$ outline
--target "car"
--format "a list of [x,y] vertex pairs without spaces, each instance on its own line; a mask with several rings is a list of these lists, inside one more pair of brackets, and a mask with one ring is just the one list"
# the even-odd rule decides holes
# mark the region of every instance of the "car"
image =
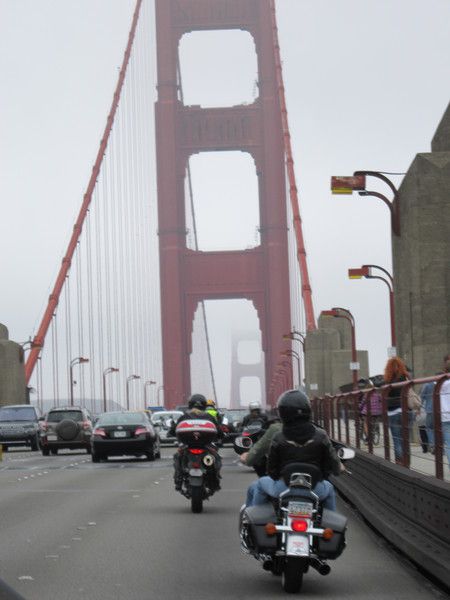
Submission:
[[91,441],[92,449],[92,462],[98,462],[106,459],[110,456],[121,456],[125,455],[138,457],[144,455],[151,461],[161,457],[160,450],[160,437],[144,411],[115,411],[101,414],[98,419],[94,428]]
[[40,440],[39,433],[39,419],[41,416],[40,410],[35,406],[27,404],[20,404],[16,405],[8,405],[0,406],[0,443],[6,452],[10,446],[30,446],[31,450],[35,451],[39,450],[39,444]]
[[92,417],[90,413],[86,408],[74,406],[67,407],[57,407],[50,409],[41,425],[41,439],[40,439],[42,454],[47,457],[50,453],[56,455],[59,449],[85,449],[89,455],[91,451]]
[[168,434],[170,427],[172,421],[177,421],[179,417],[183,415],[183,411],[175,410],[169,411],[159,411],[153,414],[151,418],[153,424],[158,428],[161,444],[173,444],[177,442],[176,436],[169,436]]

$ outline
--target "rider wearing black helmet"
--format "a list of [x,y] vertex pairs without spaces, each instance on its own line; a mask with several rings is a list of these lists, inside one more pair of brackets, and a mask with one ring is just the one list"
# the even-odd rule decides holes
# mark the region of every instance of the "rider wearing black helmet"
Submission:
[[311,420],[311,404],[303,391],[294,389],[283,392],[278,401],[279,416],[282,422],[282,431],[276,434],[273,438],[268,457],[267,469],[269,476],[260,478],[254,485],[249,503],[253,505],[266,503],[269,496],[276,497],[287,488],[281,476],[283,468],[292,463],[301,462],[316,465],[322,473],[322,480],[315,486],[314,490],[322,501],[324,506],[332,510],[336,509],[334,489],[331,483],[326,479],[330,473],[337,475],[342,471],[343,467],[326,432],[313,424]]
[[[177,423],[173,422],[168,434],[168,435],[172,437],[176,435],[176,428],[179,423],[186,420],[207,420],[213,422],[217,429],[219,440],[223,435],[222,431],[213,416],[206,412],[207,405],[207,401],[204,395],[196,393],[191,396],[188,402],[188,410],[178,418]],[[180,491],[182,484],[182,475],[181,456],[179,452],[176,452],[174,456],[174,465],[175,471],[174,475],[175,489]],[[220,489],[220,483],[219,485],[221,463],[219,455],[215,453],[216,457],[217,488]]]

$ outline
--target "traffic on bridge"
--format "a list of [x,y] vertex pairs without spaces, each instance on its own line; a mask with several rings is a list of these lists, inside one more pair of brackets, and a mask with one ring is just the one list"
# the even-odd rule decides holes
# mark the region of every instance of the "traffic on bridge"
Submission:
[[450,597],[450,137],[448,5],[436,0],[392,4],[387,0],[342,0],[340,4],[276,0],[82,0],[72,3],[2,1],[3,122],[2,196],[10,201],[1,208],[0,389],[0,600],[146,599],[258,599],[300,595],[305,598],[429,600]]

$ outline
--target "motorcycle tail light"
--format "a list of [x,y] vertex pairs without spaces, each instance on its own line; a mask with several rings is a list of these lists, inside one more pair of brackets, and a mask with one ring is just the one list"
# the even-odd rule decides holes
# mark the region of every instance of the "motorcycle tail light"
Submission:
[[204,451],[203,449],[189,448],[189,451],[191,454],[198,455],[202,454]]
[[247,437],[251,435],[249,432],[245,431],[242,433],[243,438],[244,437]]
[[271,536],[276,534],[277,532],[276,525],[273,523],[267,523],[265,526],[265,531],[267,535]]
[[302,519],[296,519],[291,522],[291,527],[293,531],[298,532],[306,532],[308,528],[308,523],[306,520]]
[[333,537],[334,533],[333,529],[329,528],[325,528],[327,529],[324,529],[322,536],[324,540],[329,540]]

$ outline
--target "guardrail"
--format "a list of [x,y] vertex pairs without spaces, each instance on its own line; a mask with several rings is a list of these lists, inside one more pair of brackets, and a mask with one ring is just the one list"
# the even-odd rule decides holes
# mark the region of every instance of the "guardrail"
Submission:
[[[441,387],[450,374],[417,379],[399,383],[314,399],[312,403],[314,420],[326,430],[330,437],[356,448],[356,456],[350,467],[352,475],[332,478],[334,485],[359,511],[375,529],[410,558],[417,566],[433,576],[445,586],[450,588],[450,510],[450,484],[443,480],[443,443],[440,396]],[[434,451],[433,461],[435,477],[411,469],[411,458],[416,461],[417,457],[411,454],[410,443],[412,431],[408,403],[408,389],[415,385],[436,381],[433,392]],[[395,465],[391,459],[391,443],[387,410],[387,394],[391,388],[401,388],[401,399],[402,459]],[[372,415],[371,397],[377,391],[381,392],[382,408],[380,418],[380,447],[375,447],[373,430],[370,426]],[[361,425],[365,421],[368,427],[365,451],[361,450]],[[365,403],[365,416],[360,415],[361,403]]]
[[[433,392],[434,458],[434,474],[439,479],[444,479],[443,460],[443,453],[446,448],[443,438],[441,415],[440,391],[444,381],[450,378],[450,373],[430,377],[410,380],[402,382],[389,384],[378,388],[373,387],[335,395],[329,395],[312,399],[312,405],[314,421],[326,430],[330,437],[357,448],[361,449],[361,421],[365,418],[367,425],[367,450],[368,454],[374,454],[374,446],[373,433],[371,425],[372,417],[371,409],[372,405],[371,398],[374,393],[380,392],[382,397],[382,412],[380,416],[385,460],[391,461],[391,441],[389,433],[389,421],[387,405],[387,393],[394,388],[401,388],[401,433],[403,453],[400,462],[405,468],[410,468],[410,462],[411,412],[408,407],[408,390],[415,385],[431,382],[436,382]],[[366,416],[361,416],[360,407],[363,402],[366,406]],[[352,432],[354,438],[350,440]]]

